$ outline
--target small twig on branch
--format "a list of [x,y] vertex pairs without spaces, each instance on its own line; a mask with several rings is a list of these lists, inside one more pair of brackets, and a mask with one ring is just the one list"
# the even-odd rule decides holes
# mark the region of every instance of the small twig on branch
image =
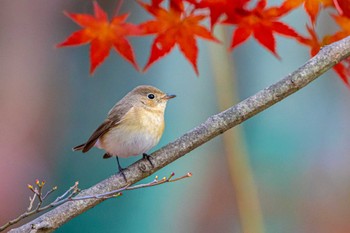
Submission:
[[[29,197],[29,205],[26,212],[22,214],[16,218],[8,222],[2,226],[0,226],[0,232],[12,225],[27,217],[46,210],[60,205],[66,202],[70,201],[74,201],[90,199],[104,199],[102,200],[113,198],[122,195],[122,191],[131,190],[142,188],[155,186],[169,182],[174,182],[186,178],[193,176],[190,172],[185,175],[177,178],[173,178],[175,174],[174,171],[168,178],[164,177],[163,179],[159,180],[157,175],[154,180],[148,183],[131,186],[129,184],[119,189],[104,193],[96,195],[83,196],[75,197],[80,191],[78,187],[79,182],[75,182],[75,184],[71,187],[63,194],[55,199],[54,201],[47,205],[42,207],[43,201],[52,193],[57,190],[56,186],[52,188],[45,194],[42,193],[45,183],[44,181],[40,182],[36,179],[36,187],[31,186],[33,185],[28,185],[28,188],[34,193],[33,197]],[[38,203],[35,209],[33,209],[33,204],[37,198],[38,199]]]
[[99,199],[108,199],[114,197],[120,196],[122,191],[132,190],[159,185],[166,183],[173,182],[175,182],[182,179],[191,177],[193,173],[188,173],[185,175],[177,178],[173,178],[175,174],[173,171],[169,177],[164,177],[160,180],[159,180],[157,175],[154,180],[148,183],[131,186],[130,187],[130,183],[122,188],[101,194],[87,196],[77,197],[71,198],[70,201],[72,201],[88,199],[94,198]]
[[[52,188],[47,192],[43,196],[43,190],[42,190],[45,184],[45,181],[40,182],[39,180],[36,180],[36,185],[34,188],[32,185],[28,184],[28,188],[33,192],[33,197],[29,197],[29,205],[25,213],[24,213],[20,215],[16,218],[12,220],[11,220],[2,226],[0,226],[0,231],[2,231],[14,224],[25,218],[53,207],[60,205],[60,197],[51,203],[43,207],[41,207],[43,203],[44,200],[52,193],[57,190],[56,186]],[[76,182],[75,185],[70,188],[64,195],[67,195],[68,191],[72,193],[67,197],[72,197],[72,196],[77,194],[78,192],[78,182]],[[33,209],[33,206],[36,199],[38,200],[37,206]]]
[[36,193],[34,193],[33,197],[29,197],[29,202],[30,200],[29,205],[27,209],[27,213],[28,212],[32,209],[34,201],[35,201],[36,197]]

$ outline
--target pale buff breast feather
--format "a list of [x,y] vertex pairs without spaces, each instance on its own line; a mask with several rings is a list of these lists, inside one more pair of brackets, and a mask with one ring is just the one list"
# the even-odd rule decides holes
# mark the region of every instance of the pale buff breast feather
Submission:
[[96,142],[95,146],[106,151],[109,154],[113,156],[126,157],[133,156],[145,153],[158,143],[164,130],[164,108],[154,109],[150,110],[142,107],[132,107],[122,119],[122,123],[115,127],[113,127]]

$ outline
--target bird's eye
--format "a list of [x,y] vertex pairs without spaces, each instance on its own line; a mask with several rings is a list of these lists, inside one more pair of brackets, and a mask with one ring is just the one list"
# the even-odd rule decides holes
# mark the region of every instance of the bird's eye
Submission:
[[154,99],[155,98],[154,94],[151,93],[146,96],[150,99]]

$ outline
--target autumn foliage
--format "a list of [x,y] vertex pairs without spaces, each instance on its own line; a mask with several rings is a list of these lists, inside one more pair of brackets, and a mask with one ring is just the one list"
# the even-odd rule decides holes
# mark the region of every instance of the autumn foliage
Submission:
[[[310,55],[314,56],[323,46],[341,39],[350,35],[350,0],[286,0],[277,6],[269,6],[266,0],[253,1],[249,0],[151,0],[150,2],[138,1],[139,5],[154,18],[138,25],[127,22],[128,14],[116,15],[109,20],[104,10],[97,3],[93,1],[94,15],[66,13],[66,15],[83,28],[75,32],[57,47],[80,45],[90,43],[90,74],[105,60],[112,48],[137,69],[138,67],[132,47],[128,40],[129,36],[154,36],[154,40],[151,46],[149,59],[142,70],[146,70],[157,61],[171,52],[176,44],[198,75],[197,60],[198,55],[197,38],[205,39],[213,42],[220,43],[213,33],[215,26],[219,24],[229,26],[233,28],[231,43],[227,51],[232,51],[252,37],[261,45],[277,57],[279,57],[276,47],[276,35],[283,36],[294,40],[310,49]],[[303,35],[282,21],[283,17],[300,7],[305,10],[311,20],[306,24],[307,34]],[[320,11],[326,11],[339,27],[338,31],[320,38],[316,33],[317,21]],[[342,80],[349,86],[350,74],[350,62],[347,60],[333,67]]]

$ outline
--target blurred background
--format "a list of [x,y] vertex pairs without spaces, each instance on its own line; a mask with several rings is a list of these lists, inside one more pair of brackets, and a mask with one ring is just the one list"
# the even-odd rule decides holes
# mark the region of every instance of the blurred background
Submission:
[[[309,57],[308,50],[292,40],[278,39],[278,52],[283,60],[279,60],[252,40],[228,54],[225,47],[200,40],[198,65],[200,76],[196,76],[191,66],[176,49],[170,55],[158,62],[146,73],[139,73],[128,63],[113,52],[96,71],[93,77],[89,75],[89,46],[56,49],[54,46],[80,27],[63,15],[63,11],[82,13],[92,13],[92,1],[80,0],[73,1],[65,0],[2,0],[0,11],[0,172],[0,225],[26,211],[30,194],[26,184],[34,184],[35,179],[46,180],[47,188],[58,185],[59,190],[52,196],[58,196],[79,180],[81,188],[87,188],[117,172],[115,160],[102,160],[103,151],[94,149],[85,154],[71,151],[72,147],[85,141],[104,119],[108,111],[116,102],[137,85],[148,84],[177,95],[176,99],[170,101],[166,113],[166,129],[161,141],[151,152],[167,144],[213,115],[279,80],[303,64]],[[350,232],[350,157],[349,90],[333,72],[329,71],[312,84],[232,130],[214,139],[156,173],[160,177],[167,176],[174,171],[178,177],[192,171],[193,177],[178,182],[145,189],[126,192],[119,198],[106,201],[62,226],[57,232],[208,232],[267,233]],[[153,37],[131,38],[140,67],[146,63]],[[124,1],[121,13],[132,12],[129,21],[139,23],[150,17],[133,1]],[[302,10],[298,10],[283,19],[303,34],[308,19]],[[318,23],[320,34],[335,31],[335,26],[329,24],[328,16],[324,13]],[[114,11],[117,1],[97,1],[111,16]],[[217,30],[217,36],[224,40],[231,37],[231,28]],[[122,166],[127,166],[140,158],[121,159]],[[274,5],[279,5],[282,1],[268,1]],[[153,180],[153,176],[141,182]]]

